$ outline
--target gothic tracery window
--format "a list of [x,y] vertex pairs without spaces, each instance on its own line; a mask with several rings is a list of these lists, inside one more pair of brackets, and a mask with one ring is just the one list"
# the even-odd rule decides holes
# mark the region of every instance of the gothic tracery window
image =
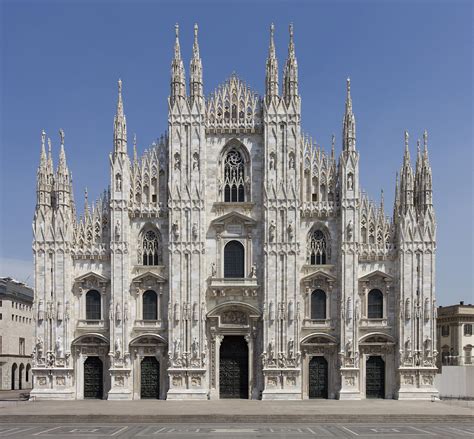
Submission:
[[153,230],[149,230],[143,235],[142,246],[142,261],[143,265],[159,265],[161,260],[160,255],[160,246],[159,237],[157,233]]
[[233,149],[228,152],[225,158],[224,165],[224,202],[245,202],[245,164],[242,155],[237,150]]
[[312,265],[323,265],[327,263],[328,257],[328,247],[326,237],[324,233],[320,230],[316,230],[311,233],[308,245],[308,263]]

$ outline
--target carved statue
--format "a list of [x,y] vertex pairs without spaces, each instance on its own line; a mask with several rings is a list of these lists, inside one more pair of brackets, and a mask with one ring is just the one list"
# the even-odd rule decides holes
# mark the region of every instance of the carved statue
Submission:
[[293,226],[292,221],[290,221],[287,227],[288,239],[291,241],[293,238]]
[[270,241],[273,241],[275,237],[275,232],[276,228],[275,221],[273,220],[271,220],[271,222],[269,226],[269,237]]
[[412,349],[411,343],[411,339],[412,338],[408,337],[405,343],[405,348],[406,352],[411,352],[411,347]]
[[249,176],[247,175],[245,178],[245,187],[247,196],[250,198],[251,188],[251,181]]
[[348,358],[352,358],[352,340],[350,337],[346,343],[345,347],[346,349],[346,355]]
[[196,322],[198,321],[198,303],[196,302],[194,302],[193,307],[193,321]]
[[121,236],[120,227],[120,220],[117,220],[115,227],[115,240],[118,241],[119,241]]
[[350,219],[347,225],[347,239],[350,241],[352,239],[353,233],[353,227],[352,220]]
[[178,301],[176,301],[174,305],[174,318],[175,322],[178,322],[180,319],[180,305]]
[[350,321],[352,318],[353,311],[352,308],[352,298],[350,297],[348,297],[347,300],[346,318],[347,321]]
[[172,225],[172,229],[173,235],[175,240],[178,240],[180,235],[178,222],[179,221],[175,220]]
[[44,320],[44,305],[43,300],[40,299],[38,303],[38,321],[40,321]]
[[192,169],[195,170],[199,170],[199,155],[196,151],[193,155],[193,160]]
[[174,158],[174,169],[176,170],[180,170],[181,168],[181,164],[180,155],[179,153],[175,153]]
[[66,301],[65,307],[65,311],[64,318],[65,320],[69,320],[70,316],[70,302],[68,301]]
[[288,319],[290,322],[294,320],[294,305],[293,301],[290,301],[288,304]]
[[410,298],[407,298],[405,302],[405,318],[408,320],[412,319],[411,318],[411,302]]
[[198,237],[198,228],[197,223],[194,223],[192,227],[192,236],[195,241]]
[[115,316],[117,321],[121,321],[122,319],[121,308],[120,303],[117,303],[116,306],[116,316]]
[[356,320],[359,320],[360,316],[360,301],[358,298],[356,301],[355,316]]
[[269,166],[270,170],[274,169],[275,167],[275,157],[274,153],[271,153],[270,155]]
[[199,354],[199,344],[198,340],[194,336],[191,347],[192,351],[192,358],[197,358]]
[[120,174],[117,174],[116,177],[116,190],[117,192],[121,192],[122,190],[122,179]]
[[250,275],[251,278],[256,278],[256,266],[254,263],[251,268]]
[[109,308],[109,320],[111,320],[111,322],[114,318],[114,314],[113,303],[114,302],[110,301]]
[[124,320],[128,320],[128,316],[129,308],[128,301],[125,301],[124,304]]
[[269,359],[273,360],[274,358],[275,350],[274,343],[274,339],[273,339],[269,342],[268,349],[268,355]]
[[42,359],[43,355],[44,344],[43,340],[41,336],[38,336],[36,343],[36,351],[37,359],[40,360]]
[[121,338],[117,337],[114,344],[116,357],[119,358],[120,356],[121,351],[120,350],[120,339]]
[[349,173],[347,179],[347,189],[349,190],[353,190],[353,177],[352,173]]
[[294,169],[295,165],[295,162],[294,155],[295,154],[291,153],[289,155],[289,167],[290,169]]
[[180,338],[176,338],[173,343],[174,347],[174,351],[173,352],[174,358],[178,358],[180,354],[181,345],[181,341]]
[[294,342],[293,338],[290,338],[289,342],[288,340],[288,354],[290,359],[292,359],[294,356]]
[[211,265],[211,277],[216,277],[217,274],[217,270],[216,265],[217,264],[213,263]]
[[272,321],[276,318],[275,317],[274,305],[273,301],[270,301],[269,308],[269,320]]
[[63,320],[63,308],[62,303],[63,302],[59,301],[57,303],[57,308],[56,313],[58,322]]
[[58,358],[62,358],[63,356],[63,345],[61,336],[58,336],[56,339],[55,345],[56,355]]

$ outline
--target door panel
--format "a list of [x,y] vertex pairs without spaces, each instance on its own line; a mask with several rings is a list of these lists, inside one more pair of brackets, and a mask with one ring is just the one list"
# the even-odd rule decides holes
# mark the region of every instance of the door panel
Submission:
[[385,363],[380,356],[370,356],[366,363],[366,398],[385,398]]
[[141,399],[159,399],[159,393],[160,389],[159,384],[160,379],[159,370],[160,366],[159,363],[155,357],[145,357],[141,363]]
[[102,399],[103,395],[103,365],[101,360],[97,357],[88,357],[84,363],[84,398],[91,398]]
[[328,365],[327,361],[324,357],[320,356],[316,356],[311,359],[309,365],[309,398],[328,398]]
[[248,399],[248,349],[247,344],[243,337],[239,336],[225,336],[221,344],[220,351],[219,385],[221,398],[237,398]]

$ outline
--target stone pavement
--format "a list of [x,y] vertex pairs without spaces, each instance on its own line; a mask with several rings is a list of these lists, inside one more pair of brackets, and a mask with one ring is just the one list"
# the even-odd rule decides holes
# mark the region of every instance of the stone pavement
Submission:
[[116,422],[217,423],[257,422],[261,423],[284,422],[292,423],[297,422],[430,422],[474,422],[474,408],[441,402],[382,400],[343,401],[333,400],[277,401],[231,400],[199,401],[160,401],[154,400],[120,401],[78,400],[76,401],[0,401],[0,423],[9,422],[21,423],[108,422]]

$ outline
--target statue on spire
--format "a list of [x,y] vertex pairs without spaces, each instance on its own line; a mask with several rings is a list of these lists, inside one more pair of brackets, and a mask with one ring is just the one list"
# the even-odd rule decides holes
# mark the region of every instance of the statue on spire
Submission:
[[292,22],[289,26],[289,37],[288,56],[285,67],[284,76],[284,88],[283,92],[285,101],[289,102],[293,98],[299,97],[298,90],[298,70],[296,57],[295,53],[294,36],[293,26]]
[[343,151],[355,150],[356,146],[356,127],[355,118],[352,107],[352,101],[350,87],[350,78],[347,78],[346,83],[346,93],[345,112],[343,122]]

